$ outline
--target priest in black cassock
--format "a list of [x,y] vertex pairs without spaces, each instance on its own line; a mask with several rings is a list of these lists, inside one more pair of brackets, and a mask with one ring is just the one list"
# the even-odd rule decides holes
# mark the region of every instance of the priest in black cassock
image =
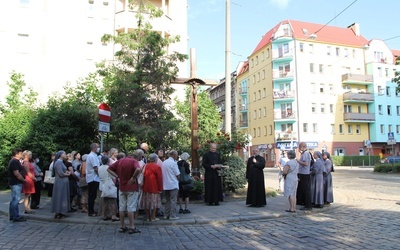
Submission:
[[205,170],[204,184],[205,186],[205,198],[204,196],[205,202],[209,205],[219,205],[219,201],[223,201],[222,186],[221,176],[219,174],[217,170],[221,169],[222,162],[220,154],[216,150],[217,147],[215,143],[210,143],[210,151],[204,154],[203,157],[202,164]]
[[266,160],[263,157],[259,155],[259,151],[258,148],[252,148],[252,156],[248,159],[246,173],[246,177],[248,184],[247,194],[246,205],[250,205],[252,207],[262,207],[266,205],[266,199],[264,179],[264,175],[263,170],[265,167]]

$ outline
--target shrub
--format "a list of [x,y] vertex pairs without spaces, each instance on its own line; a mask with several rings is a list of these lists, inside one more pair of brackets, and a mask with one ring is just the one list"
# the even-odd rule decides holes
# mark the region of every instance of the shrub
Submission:
[[223,185],[224,191],[230,191],[234,192],[239,189],[244,187],[245,183],[246,185],[246,180],[245,176],[246,172],[246,166],[244,162],[240,157],[236,156],[230,156],[225,163],[225,164],[229,166],[229,168],[228,169],[224,169],[223,174]]
[[190,199],[193,200],[201,200],[204,193],[204,182],[201,180],[195,178],[194,183],[194,187],[190,192]]
[[336,166],[368,166],[370,159],[370,162],[371,166],[376,165],[374,164],[379,163],[380,157],[378,156],[331,156],[333,163]]
[[397,163],[393,165],[392,164],[384,163],[383,164],[379,163],[374,166],[374,172],[384,173],[388,173],[392,172],[395,173],[399,173],[400,171],[400,163]]

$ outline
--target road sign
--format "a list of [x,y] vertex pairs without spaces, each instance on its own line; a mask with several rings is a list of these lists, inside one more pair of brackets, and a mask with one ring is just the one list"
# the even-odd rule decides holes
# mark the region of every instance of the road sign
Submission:
[[108,132],[106,133],[110,132],[110,123],[107,123],[99,121],[99,131],[102,132]]
[[388,145],[396,145],[396,140],[394,139],[389,139],[387,142]]
[[99,118],[100,122],[108,123],[111,119],[111,110],[109,106],[105,103],[101,103],[99,106]]
[[388,140],[394,140],[394,132],[389,132],[388,135]]

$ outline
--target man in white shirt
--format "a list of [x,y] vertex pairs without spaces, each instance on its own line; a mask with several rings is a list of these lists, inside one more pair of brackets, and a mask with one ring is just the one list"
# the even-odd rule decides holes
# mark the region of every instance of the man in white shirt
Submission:
[[88,215],[91,216],[98,216],[98,213],[94,211],[94,206],[95,200],[97,196],[97,190],[99,189],[99,185],[100,179],[98,173],[99,162],[97,154],[97,149],[98,151],[99,145],[96,143],[92,143],[90,147],[91,152],[90,153],[87,158],[86,163],[86,181],[88,184]]
[[164,194],[166,198],[165,210],[164,219],[176,220],[180,218],[176,216],[175,206],[177,201],[177,197],[179,189],[179,180],[180,172],[176,160],[178,157],[178,152],[174,150],[169,152],[169,158],[162,163],[162,170],[163,184]]

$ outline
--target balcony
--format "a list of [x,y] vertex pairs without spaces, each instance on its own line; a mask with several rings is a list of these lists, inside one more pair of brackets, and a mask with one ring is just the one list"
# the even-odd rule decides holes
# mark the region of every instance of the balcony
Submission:
[[289,82],[293,81],[294,77],[294,72],[292,71],[282,71],[274,70],[273,73],[273,81],[277,83],[285,82]]
[[280,52],[278,50],[274,50],[272,53],[272,61],[276,63],[287,62],[289,62],[293,60],[293,50],[291,49],[290,51],[286,53]]
[[293,40],[293,38],[290,32],[285,31],[281,30],[278,30],[274,35],[273,33],[272,41],[273,39],[272,43],[281,43],[288,42]]
[[372,75],[351,74],[350,74],[351,73],[342,75],[342,83],[345,84],[351,84],[364,85],[368,85],[373,84],[373,79]]
[[297,141],[297,137],[296,135],[292,135],[292,133],[282,132],[280,133],[276,133],[276,141]]
[[241,96],[242,95],[246,95],[248,92],[247,87],[245,88],[240,88],[239,92]]
[[344,113],[344,122],[349,122],[366,123],[374,123],[375,121],[375,113]]
[[240,112],[247,112],[248,110],[248,105],[246,104],[242,104],[242,106],[240,106]]
[[[129,31],[132,30],[137,29],[138,20],[136,16],[138,12],[134,11],[124,11],[116,13],[115,18],[115,26],[117,31],[120,32],[125,32],[125,29]],[[161,16],[163,17],[152,19],[147,15],[142,13],[142,14],[146,20],[150,20],[151,25],[153,26],[153,30],[163,32],[165,32],[165,36],[169,36],[172,32],[170,31],[174,28],[173,24],[172,19],[166,15]]]
[[374,101],[374,94],[362,92],[356,93],[348,92],[343,94],[343,102],[348,103],[373,103]]
[[282,90],[274,89],[273,92],[273,98],[275,102],[284,101],[286,102],[291,100],[294,101],[295,97],[295,91],[293,90]]
[[274,112],[274,120],[277,121],[296,121],[296,116],[295,112],[289,111],[278,111]]

